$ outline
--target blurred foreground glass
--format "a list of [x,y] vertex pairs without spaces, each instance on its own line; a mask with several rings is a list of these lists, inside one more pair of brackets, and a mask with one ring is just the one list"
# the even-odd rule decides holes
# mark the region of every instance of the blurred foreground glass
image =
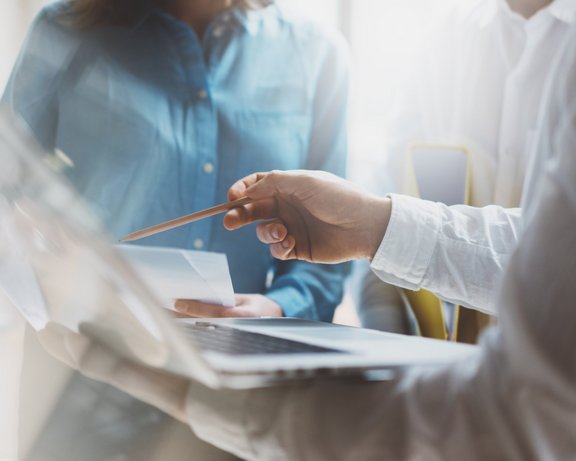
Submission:
[[123,324],[132,335],[112,340],[122,342],[127,349],[145,353],[138,355],[150,358],[150,365],[161,365],[166,359],[166,351],[161,334],[148,317],[151,309],[143,309],[142,304],[154,303],[154,298],[139,281],[122,259],[118,258],[97,221],[79,196],[59,177],[46,166],[49,156],[43,155],[16,120],[7,112],[0,113],[0,163],[4,166],[0,172],[0,206],[3,238],[0,244],[0,255],[18,262],[16,270],[20,272],[18,279],[27,281],[25,286],[15,286],[2,279],[0,285],[14,304],[38,331],[51,321],[78,333],[94,324],[101,325],[107,322]]
[[[0,273],[0,289],[7,297],[0,297],[0,310],[5,311],[7,298],[21,312],[40,336],[47,331],[57,331],[47,338],[54,341],[48,349],[66,363],[74,362],[93,346],[89,336],[104,341],[118,352],[147,365],[163,368],[178,355],[180,362],[200,371],[202,367],[188,351],[185,356],[179,343],[170,334],[171,319],[158,308],[159,304],[125,261],[119,257],[100,225],[83,201],[53,169],[59,164],[55,157],[44,154],[9,111],[0,107],[0,248],[0,257],[12,270]],[[18,459],[50,461],[61,461],[187,459],[190,452],[186,448],[168,458],[157,453],[165,452],[160,445],[169,438],[169,450],[178,446],[172,435],[166,436],[166,423],[176,424],[165,415],[141,403],[125,399],[122,394],[109,386],[76,375],[70,370],[71,378],[52,395],[42,396],[51,400],[49,415],[43,426],[32,435],[24,433],[29,429],[20,424],[20,438],[28,441]],[[229,455],[214,451],[197,440],[188,428],[180,424],[178,429],[203,459],[230,459]],[[49,380],[40,375],[34,385],[34,391],[44,395],[54,390],[45,385]],[[83,341],[70,341],[83,333]]]
[[55,163],[53,158],[43,154],[8,111],[0,111],[0,163],[4,167],[0,171],[0,207],[3,238],[0,243],[0,255],[13,261],[18,275],[15,279],[27,281],[19,286],[6,279],[0,281],[0,286],[16,306],[38,331],[51,322],[64,327],[75,333],[85,332],[104,338],[107,344],[148,365],[161,367],[169,360],[170,350],[179,349],[161,327],[172,328],[170,320],[158,307],[159,303],[113,246],[100,224],[80,197],[65,181],[46,165]]

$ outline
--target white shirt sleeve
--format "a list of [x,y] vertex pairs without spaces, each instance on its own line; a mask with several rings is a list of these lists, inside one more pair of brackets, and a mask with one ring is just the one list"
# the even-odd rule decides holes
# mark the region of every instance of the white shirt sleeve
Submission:
[[371,263],[372,270],[384,281],[405,288],[415,290],[425,288],[437,294],[443,299],[490,313],[496,313],[495,296],[509,257],[516,245],[521,226],[521,209],[507,209],[497,206],[478,208],[461,205],[449,206],[406,196],[392,194],[392,213],[385,237]]
[[[412,367],[392,382],[356,382],[344,380],[317,382],[235,394],[222,394],[231,401],[218,401],[220,393],[201,394],[197,398],[193,387],[189,395],[189,418],[193,428],[211,424],[209,441],[237,452],[248,459],[284,460],[405,459],[441,460],[532,459],[553,460],[574,459],[576,452],[576,361],[573,354],[576,349],[574,294],[576,283],[576,115],[576,58],[576,40],[572,36],[569,55],[564,55],[552,101],[563,115],[559,123],[543,124],[553,132],[551,150],[539,153],[548,157],[547,170],[538,199],[527,205],[533,219],[527,223],[517,250],[511,258],[498,304],[502,306],[499,325],[485,335],[477,353],[463,362],[440,367]],[[442,233],[442,220],[430,216],[427,221],[438,235]],[[477,221],[467,221],[464,213],[461,222],[485,223],[486,216]],[[437,247],[433,245],[427,256],[432,259]]]

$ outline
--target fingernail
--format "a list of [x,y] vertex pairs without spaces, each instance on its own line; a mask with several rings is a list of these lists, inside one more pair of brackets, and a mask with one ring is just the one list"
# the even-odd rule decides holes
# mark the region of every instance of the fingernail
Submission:
[[281,243],[281,244],[284,249],[290,249],[291,247],[291,242],[286,237]]
[[274,226],[271,230],[271,235],[273,239],[278,240],[280,238],[280,234],[277,228],[275,227]]

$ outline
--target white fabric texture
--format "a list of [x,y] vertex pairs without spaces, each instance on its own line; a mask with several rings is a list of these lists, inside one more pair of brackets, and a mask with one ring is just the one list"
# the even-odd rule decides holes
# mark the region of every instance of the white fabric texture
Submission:
[[387,383],[366,383],[350,381],[318,382],[283,388],[225,395],[229,403],[210,404],[211,400],[218,399],[218,392],[196,394],[193,386],[190,391],[188,416],[192,427],[200,427],[208,420],[211,429],[203,434],[211,442],[236,452],[249,459],[284,460],[370,460],[374,459],[415,460],[560,460],[576,458],[576,361],[573,353],[576,347],[574,296],[576,281],[576,95],[576,27],[559,64],[548,102],[538,145],[539,164],[546,168],[534,190],[541,190],[539,196],[526,204],[522,236],[508,267],[499,300],[501,322],[485,335],[476,355],[466,361],[439,368],[410,368],[395,380]]
[[[471,187],[470,204],[476,207],[499,205],[482,209],[460,206],[449,207],[393,195],[393,212],[389,231],[372,265],[380,278],[389,283],[414,290],[425,288],[437,294],[443,299],[497,315],[495,305],[496,293],[505,267],[519,236],[521,196],[533,186],[524,184],[534,142],[539,111],[547,78],[576,16],[576,0],[557,0],[527,20],[511,11],[505,0],[484,0],[456,10],[439,28],[434,28],[436,41],[427,50],[427,59],[423,59],[420,72],[414,72],[416,80],[408,89],[400,114],[392,124],[389,168],[395,177],[402,178],[405,173],[404,152],[412,142],[468,146],[471,153]],[[363,293],[364,303],[373,304],[378,291]],[[543,173],[534,169],[536,175]]]
[[424,287],[438,294],[443,299],[493,314],[497,312],[496,308],[497,288],[510,255],[514,248],[521,228],[521,214],[519,208],[507,209],[497,206],[477,208],[462,205],[450,206],[392,194],[392,215],[386,235],[371,264],[373,271],[386,282],[405,288],[416,290]]

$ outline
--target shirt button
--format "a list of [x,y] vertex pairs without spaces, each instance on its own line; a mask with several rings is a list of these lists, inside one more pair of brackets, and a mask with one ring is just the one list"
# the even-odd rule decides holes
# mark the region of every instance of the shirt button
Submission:
[[208,95],[207,91],[202,89],[197,92],[196,95],[198,99],[206,99]]
[[209,174],[213,172],[214,170],[214,165],[210,162],[206,162],[203,166],[203,171],[207,174]]
[[218,37],[217,38],[222,36],[224,32],[224,27],[222,26],[217,26],[219,27],[215,27],[212,33],[214,37]]
[[202,239],[198,238],[194,240],[193,245],[195,249],[199,250],[203,248],[204,247],[204,243]]

